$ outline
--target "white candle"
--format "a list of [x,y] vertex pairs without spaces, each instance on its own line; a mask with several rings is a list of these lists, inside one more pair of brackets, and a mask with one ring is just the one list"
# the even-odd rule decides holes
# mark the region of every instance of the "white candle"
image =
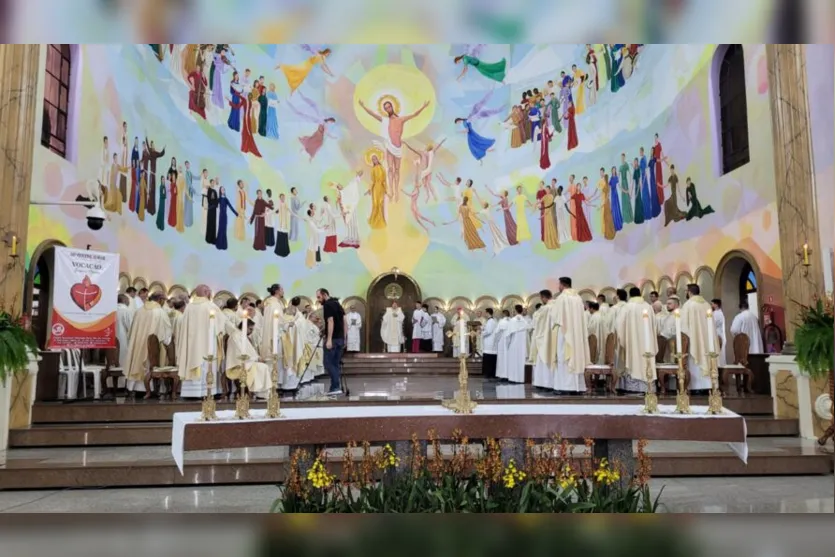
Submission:
[[272,327],[273,335],[272,342],[273,354],[278,354],[279,328],[279,311],[274,309],[273,316]]
[[462,356],[464,354],[465,344],[466,330],[466,326],[463,314],[463,311],[459,311],[459,352]]
[[644,343],[645,353],[650,354],[652,353],[651,332],[648,309],[643,310],[644,338]]
[[247,336],[247,327],[248,315],[246,311],[242,311],[240,315],[241,319],[241,332],[242,334],[240,340],[240,345],[241,351],[243,354],[243,348],[245,345],[245,340]]
[[680,312],[677,308],[674,312],[675,319],[676,339],[676,348],[677,354],[682,354],[682,336],[680,320]]
[[208,355],[215,356],[216,352],[216,346],[215,313],[214,311],[210,311],[209,318],[208,345]]
[[706,313],[707,324],[708,344],[708,350],[711,354],[715,353],[715,340],[716,332],[714,319],[712,310],[708,309]]

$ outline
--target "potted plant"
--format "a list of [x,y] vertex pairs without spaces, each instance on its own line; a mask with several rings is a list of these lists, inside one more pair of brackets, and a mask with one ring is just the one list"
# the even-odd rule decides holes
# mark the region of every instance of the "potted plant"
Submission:
[[[835,352],[835,338],[832,331],[835,326],[835,319],[833,315],[833,296],[829,294],[822,299],[816,296],[814,304],[810,306],[801,305],[801,313],[795,334],[795,343],[797,351],[797,361],[800,371],[812,379],[828,378],[829,386],[830,402],[835,401],[835,379],[833,375]],[[828,439],[832,437],[834,429],[832,424],[818,441],[823,446]]]
[[[24,387],[27,383],[28,376],[32,371],[33,363],[38,360],[36,339],[26,324],[26,320],[8,310],[0,299],[0,452],[5,451],[7,446],[9,425],[12,420],[11,412],[13,391],[17,392],[15,399],[26,400],[30,404],[26,411],[31,412],[32,393],[27,396]],[[30,381],[29,390],[33,390],[34,381]],[[35,364],[35,374],[37,369]]]

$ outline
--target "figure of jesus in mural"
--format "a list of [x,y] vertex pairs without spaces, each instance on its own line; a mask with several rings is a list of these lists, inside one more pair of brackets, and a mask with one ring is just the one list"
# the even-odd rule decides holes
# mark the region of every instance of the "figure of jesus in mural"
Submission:
[[387,171],[391,189],[390,196],[394,202],[398,202],[400,189],[399,183],[400,177],[400,166],[402,154],[402,139],[405,123],[415,118],[429,105],[429,101],[425,101],[420,108],[411,114],[404,116],[399,115],[400,101],[392,95],[385,95],[377,101],[381,112],[375,112],[369,109],[361,99],[358,104],[372,117],[381,123],[380,134],[384,141],[380,146],[385,150]]

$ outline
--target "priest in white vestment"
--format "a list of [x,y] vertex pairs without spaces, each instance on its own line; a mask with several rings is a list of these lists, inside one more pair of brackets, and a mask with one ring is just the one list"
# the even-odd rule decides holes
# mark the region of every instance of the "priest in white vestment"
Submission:
[[464,334],[464,344],[463,348],[459,346],[460,342],[459,323],[463,319],[465,324],[464,327],[467,328],[468,316],[460,306],[451,319],[451,324],[453,356],[454,358],[458,358],[462,354],[469,357],[470,338],[468,334]]
[[321,340],[322,336],[323,324],[316,315],[312,314],[307,317],[308,323],[306,338],[306,349],[309,349],[311,355],[310,364],[307,372],[303,374],[305,383],[307,382],[311,369],[314,377],[319,377],[325,373],[323,362],[323,349]]
[[726,365],[728,360],[727,355],[730,350],[731,358],[733,358],[733,352],[732,347],[729,347],[727,342],[726,325],[726,321],[722,307],[721,299],[713,299],[711,302],[716,330],[721,343],[721,347],[718,351],[719,355],[718,364],[721,367]]
[[171,303],[173,309],[170,315],[172,327],[172,343],[176,350],[176,346],[180,340],[182,332],[182,323],[184,310],[187,304],[185,299],[179,298],[174,298]]
[[583,300],[572,287],[572,280],[568,277],[560,277],[558,286],[560,293],[553,306],[549,311],[553,313],[552,322],[557,327],[556,370],[553,389],[559,392],[585,392],[584,372],[587,366],[591,364],[587,338],[587,329],[583,317]]
[[[619,378],[619,389],[634,393],[645,393],[647,389],[647,362],[649,361],[649,373],[650,381],[656,381],[656,367],[655,356],[658,350],[657,341],[657,330],[656,315],[651,305],[644,300],[638,288],[632,288],[629,293],[630,297],[629,301],[620,311],[617,335],[625,349],[625,374]],[[652,355],[648,360],[645,356],[646,352]]]
[[[525,365],[527,358],[527,341],[529,326],[527,319],[523,314],[524,310],[523,306],[517,304],[514,309],[516,313],[514,317],[508,319],[504,327],[501,342],[504,347],[506,354],[504,361],[505,378],[512,383],[524,384],[525,378]],[[523,390],[521,398],[525,398]]]
[[[181,383],[181,396],[185,398],[201,398],[207,394],[206,380],[209,364],[203,359],[211,354],[218,358],[222,355],[218,348],[219,340],[234,329],[218,306],[211,299],[211,291],[208,286],[200,284],[195,290],[195,296],[185,309],[181,332],[182,341],[176,346],[178,373]],[[219,393],[219,361],[217,358],[211,365],[214,376],[212,394]],[[210,329],[214,330],[214,337],[210,340]]]
[[164,295],[160,292],[155,292],[142,307],[135,312],[128,337],[127,366],[124,370],[127,390],[133,392],[146,392],[145,399],[150,398],[150,362],[148,358],[148,337],[154,334],[163,346],[160,347],[160,363],[164,362],[166,357],[164,346],[170,343],[172,334],[171,321],[161,304],[164,300]]
[[[260,344],[257,348],[262,359],[266,359],[272,356],[273,352],[274,330],[274,317],[277,316],[280,329],[285,319],[286,302],[284,298],[284,290],[282,286],[278,284],[273,284],[267,290],[270,295],[263,300],[263,313],[260,338]],[[279,361],[281,361],[281,344],[279,341]]]
[[347,333],[346,348],[346,352],[360,352],[362,319],[355,306],[351,305],[346,316],[348,327]]
[[422,305],[418,300],[412,313],[411,353],[417,353],[422,351],[423,328],[429,321],[429,315],[423,311]]
[[[708,329],[707,316],[712,314],[712,309],[710,305],[700,294],[700,287],[695,284],[689,284],[687,293],[688,299],[681,308],[680,317],[682,333],[688,335],[689,339],[688,362],[688,371],[690,378],[690,391],[703,391],[711,388],[711,379],[709,373],[708,342]],[[714,346],[718,347],[719,339],[714,330]]]
[[445,339],[444,332],[444,328],[446,324],[446,319],[439,307],[436,306],[431,316],[432,340],[432,351],[442,353],[444,350]]
[[433,336],[433,331],[432,320],[429,312],[429,308],[427,304],[422,304],[422,311],[424,318],[421,327],[421,351],[427,353],[432,352]]
[[589,315],[587,325],[587,334],[590,339],[593,335],[596,340],[597,353],[593,356],[590,351],[590,357],[597,357],[593,364],[603,364],[605,359],[605,348],[606,338],[608,334],[608,328],[599,309],[599,304],[596,302],[589,302]]
[[551,310],[555,303],[550,290],[544,290],[539,293],[543,304],[535,312],[533,316],[533,331],[530,349],[529,360],[533,367],[532,383],[535,388],[552,389],[554,384],[554,376],[556,361],[556,350],[557,334]]
[[400,352],[405,339],[403,333],[403,324],[405,317],[402,310],[398,306],[395,301],[391,307],[387,308],[383,317],[380,334],[383,341],[386,346],[386,351],[390,353],[395,353]]
[[751,312],[747,301],[742,301],[739,306],[740,313],[735,316],[732,322],[730,330],[732,337],[742,334],[746,334],[749,338],[750,344],[748,354],[759,354],[763,353],[763,347],[762,334],[757,316]]
[[130,302],[130,298],[125,294],[119,294],[117,298],[117,325],[116,334],[119,345],[119,366],[123,371],[127,375],[128,352],[129,344],[129,334],[131,326],[135,313],[133,309],[129,306]]
[[501,379],[507,379],[507,345],[505,341],[505,334],[510,318],[509,310],[502,310],[502,317],[499,319],[494,333],[496,345],[496,378]]
[[[229,336],[226,353],[227,364],[225,374],[230,380],[242,380],[242,370],[246,369],[246,386],[251,396],[266,398],[272,386],[270,365],[259,360],[259,356],[248,336],[244,334],[240,327],[231,328]],[[254,329],[254,321],[247,319],[248,333]],[[248,357],[245,361],[241,359],[241,355]]]
[[314,344],[309,348],[307,347],[308,329],[313,326],[300,309],[301,301],[300,297],[292,297],[287,312],[280,321],[279,342],[281,355],[278,367],[278,375],[279,387],[283,390],[296,390],[301,383],[311,381],[315,378],[314,371],[307,363],[312,361],[313,352],[319,342],[318,334],[314,339]]
[[[617,298],[617,302],[611,309],[611,318],[610,316],[611,331],[617,335],[617,331],[619,326],[622,313],[627,304],[628,294],[625,289],[617,289],[616,294]],[[616,337],[614,369],[616,377],[622,376],[625,371],[625,349],[621,339]]]
[[601,294],[597,298],[598,309],[606,334],[614,331],[614,327],[611,320],[613,314],[605,296]]

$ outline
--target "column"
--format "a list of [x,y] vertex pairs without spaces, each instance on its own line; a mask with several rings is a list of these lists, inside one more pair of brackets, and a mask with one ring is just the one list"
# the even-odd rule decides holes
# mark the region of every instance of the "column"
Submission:
[[[769,79],[769,91],[772,121],[775,171],[783,288],[786,305],[786,341],[792,343],[800,308],[794,303],[811,304],[814,294],[823,294],[823,271],[821,266],[820,239],[816,212],[812,155],[804,44],[768,44],[766,48]],[[806,243],[812,251],[809,267],[804,267],[798,252]]]
[[[4,76],[0,82],[0,298],[5,304],[5,309],[16,313],[21,311],[26,258],[26,242],[28,225],[32,155],[36,139],[35,118],[38,103],[36,98],[39,64],[39,45],[1,44],[0,49],[0,75]],[[11,258],[11,234],[17,236],[17,258]]]

